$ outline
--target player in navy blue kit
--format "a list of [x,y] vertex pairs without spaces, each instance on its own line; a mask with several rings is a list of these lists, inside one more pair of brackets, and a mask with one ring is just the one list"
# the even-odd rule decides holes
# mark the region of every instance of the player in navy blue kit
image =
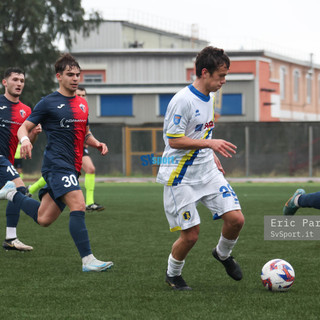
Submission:
[[85,200],[78,181],[78,177],[81,169],[83,146],[84,142],[90,146],[98,149],[103,156],[108,152],[107,146],[93,137],[88,124],[88,106],[86,100],[75,95],[80,78],[80,67],[77,61],[69,54],[64,54],[57,61],[55,65],[56,77],[59,83],[59,89],[41,100],[35,107],[32,113],[17,132],[21,143],[21,157],[26,158],[31,158],[32,146],[27,135],[39,122],[47,135],[47,144],[44,154],[42,169],[42,174],[47,184],[39,193],[40,202],[16,192],[9,181],[0,191],[0,199],[6,198],[16,204],[39,224],[46,227],[55,221],[67,205],[70,210],[69,230],[82,259],[82,271],[105,271],[113,266],[113,261],[104,262],[95,258],[92,253],[85,221]]
[[[20,176],[14,166],[14,156],[17,148],[18,142],[17,132],[19,128],[31,113],[31,109],[19,100],[23,90],[25,82],[25,75],[22,69],[15,67],[9,67],[4,73],[2,83],[5,89],[5,94],[0,96],[0,186],[2,187],[8,180],[13,182],[18,191],[24,194],[26,193],[26,188]],[[7,225],[6,232],[6,238],[2,245],[4,249],[8,250],[29,251],[33,250],[33,247],[23,244],[17,237],[17,233],[16,229],[20,215],[20,207],[9,201],[6,210]],[[34,140],[37,134],[42,130],[39,125],[29,136],[30,140]]]

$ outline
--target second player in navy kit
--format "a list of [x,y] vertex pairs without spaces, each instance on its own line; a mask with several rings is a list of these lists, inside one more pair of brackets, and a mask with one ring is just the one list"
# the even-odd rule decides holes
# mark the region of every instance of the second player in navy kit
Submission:
[[47,137],[47,144],[44,154],[42,169],[42,175],[48,184],[38,193],[42,203],[16,192],[9,182],[0,191],[0,199],[7,199],[19,205],[21,209],[34,219],[37,223],[43,226],[48,226],[56,220],[67,205],[70,210],[69,230],[82,259],[82,271],[103,271],[112,267],[114,263],[100,261],[93,256],[85,223],[85,204],[84,197],[79,184],[78,178],[81,168],[84,142],[90,146],[98,149],[103,156],[108,152],[107,146],[93,137],[88,124],[88,106],[86,100],[75,95],[80,78],[80,67],[76,60],[69,54],[65,54],[55,63],[56,75],[59,85],[59,89],[41,100],[36,106],[32,113],[17,133],[21,143],[21,154],[23,158],[31,158],[32,146],[28,138],[28,133],[40,122]]

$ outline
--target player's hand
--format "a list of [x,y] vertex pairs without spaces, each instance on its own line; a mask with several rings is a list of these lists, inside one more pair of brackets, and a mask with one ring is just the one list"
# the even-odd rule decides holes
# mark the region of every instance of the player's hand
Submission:
[[234,155],[236,152],[237,147],[231,143],[227,141],[220,139],[213,139],[208,141],[210,144],[210,148],[215,151],[220,153],[223,156],[227,158],[231,158],[233,153]]
[[214,152],[214,160],[216,164],[219,171],[221,171],[225,176],[225,172],[219,159]]
[[33,129],[31,130],[32,134],[37,135],[42,132],[42,128],[41,124],[39,124]]
[[101,155],[106,155],[108,152],[108,148],[105,143],[99,142],[99,145],[97,147],[98,150],[100,151]]
[[30,160],[32,156],[32,151],[33,147],[32,143],[28,140],[24,140],[21,145],[20,152],[20,154],[21,158],[25,159],[29,158]]

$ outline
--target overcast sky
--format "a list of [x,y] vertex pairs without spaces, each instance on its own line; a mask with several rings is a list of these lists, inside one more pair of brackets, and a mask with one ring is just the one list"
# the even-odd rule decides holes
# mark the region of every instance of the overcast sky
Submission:
[[100,11],[105,19],[122,19],[166,29],[174,32],[187,33],[191,28],[191,24],[198,24],[201,38],[207,40],[213,45],[229,49],[264,49],[300,59],[308,60],[311,52],[315,62],[320,64],[320,0],[314,0],[270,0],[266,1],[256,0],[195,0],[191,1],[185,0],[163,0],[159,1],[147,0],[117,0],[113,1],[103,0],[82,0],[82,4],[86,11],[93,9]]

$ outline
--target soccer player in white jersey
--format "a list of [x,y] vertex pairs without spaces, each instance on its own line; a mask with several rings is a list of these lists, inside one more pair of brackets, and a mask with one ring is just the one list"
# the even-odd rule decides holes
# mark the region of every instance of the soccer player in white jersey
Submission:
[[220,238],[217,245],[212,251],[213,257],[223,264],[228,275],[236,280],[242,280],[242,272],[240,266],[230,254],[237,241],[244,222],[244,217],[237,197],[230,185],[224,177],[224,171],[215,151],[228,158],[236,153],[236,146],[229,142],[221,139],[212,139],[212,131],[214,127],[214,100],[210,93],[219,90],[226,82],[226,78],[230,65],[230,60],[223,50],[209,46],[198,53],[195,64],[197,79],[190,85],[181,90],[173,97],[168,106],[164,122],[164,134],[165,148],[157,178],[157,182],[164,184],[164,208],[171,231],[180,230],[180,236],[174,243],[168,259],[168,265],[166,275],[166,282],[175,290],[191,290],[184,280],[181,275],[186,256],[197,241],[200,229],[200,218],[196,206],[201,201],[211,212],[214,220],[222,218],[223,224]]

